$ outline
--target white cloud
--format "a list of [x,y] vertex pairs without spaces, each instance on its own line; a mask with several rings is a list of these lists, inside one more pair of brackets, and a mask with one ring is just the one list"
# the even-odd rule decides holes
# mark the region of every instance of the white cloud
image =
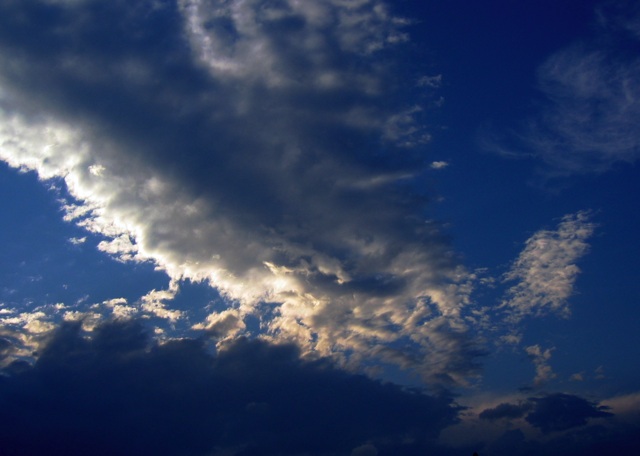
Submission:
[[563,217],[556,230],[542,230],[537,232],[526,241],[524,249],[504,277],[504,281],[518,281],[507,292],[501,307],[507,311],[509,320],[515,322],[527,316],[542,316],[551,312],[564,316],[571,314],[567,299],[573,294],[574,283],[580,271],[576,263],[588,250],[589,246],[586,241],[593,233],[595,226],[590,220],[590,213],[582,211]]
[[171,281],[168,288],[165,290],[152,290],[145,295],[141,297],[141,309],[157,317],[167,320],[171,322],[175,322],[184,316],[183,312],[179,310],[173,310],[167,309],[166,302],[173,300],[179,291],[179,284],[175,281]]
[[430,168],[438,170],[443,169],[449,166],[449,163],[445,161],[435,161],[431,163]]
[[[469,275],[458,266],[437,224],[424,220],[422,205],[395,183],[417,176],[426,163],[404,149],[428,141],[428,135],[414,118],[421,108],[398,97],[389,74],[391,66],[374,54],[403,41],[402,24],[381,1],[282,2],[181,0],[183,30],[163,30],[159,49],[138,38],[160,32],[157,24],[145,29],[144,20],[157,12],[145,3],[119,16],[99,18],[103,21],[118,21],[119,29],[136,28],[119,38],[128,48],[102,50],[101,41],[86,39],[86,16],[93,13],[81,4],[70,4],[56,42],[67,44],[43,55],[28,47],[37,42],[46,47],[46,39],[0,46],[0,83],[6,96],[0,102],[0,157],[14,167],[37,171],[41,179],[63,179],[70,194],[65,218],[105,238],[98,248],[121,261],[152,261],[172,279],[168,291],[152,291],[139,302],[143,311],[174,322],[185,315],[166,306],[179,290],[179,280],[205,281],[218,289],[233,309],[215,313],[195,327],[235,334],[247,330],[241,320],[248,315],[258,316],[268,337],[297,342],[305,351],[341,357],[345,360],[375,356],[419,370],[427,379],[462,382],[477,371],[475,350],[462,316],[470,302]],[[22,14],[19,5],[10,5],[4,14]],[[395,352],[387,347],[395,342],[407,348]],[[76,95],[78,84],[87,90],[81,98]],[[191,48],[182,53],[185,38]]]
[[87,239],[86,235],[82,237],[73,237],[69,239],[69,242],[74,245],[81,245],[85,243]]

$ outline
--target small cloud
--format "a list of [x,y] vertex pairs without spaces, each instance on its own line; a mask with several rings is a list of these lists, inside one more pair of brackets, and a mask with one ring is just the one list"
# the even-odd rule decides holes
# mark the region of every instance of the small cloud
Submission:
[[378,452],[377,448],[373,445],[369,443],[357,447],[352,450],[351,452],[351,456],[377,456]]
[[418,80],[417,85],[419,87],[440,88],[442,83],[442,74],[431,76],[423,76]]
[[584,380],[584,373],[582,372],[578,372],[580,373],[575,373],[571,375],[569,379],[570,381],[579,382],[583,382]]
[[86,235],[85,237],[74,237],[69,239],[69,242],[74,245],[80,245],[85,243],[87,239]]
[[449,166],[449,163],[445,161],[435,161],[430,164],[430,168],[438,170],[443,169]]
[[142,310],[159,318],[165,319],[171,322],[175,322],[184,317],[184,312],[179,310],[173,310],[167,309],[166,302],[174,299],[179,292],[179,286],[177,281],[172,280],[166,290],[152,290],[140,298]]
[[538,345],[529,346],[524,349],[534,364],[536,371],[536,375],[534,379],[534,385],[539,386],[548,381],[556,377],[556,376],[548,362],[555,347],[544,350]]
[[508,312],[508,319],[514,323],[527,316],[541,316],[551,312],[566,316],[571,313],[567,303],[568,299],[573,293],[573,287],[580,270],[576,264],[577,260],[587,253],[589,246],[586,241],[592,234],[596,225],[590,221],[590,214],[587,210],[564,216],[556,230],[542,230],[537,232],[526,241],[525,248],[504,277],[504,281],[519,281],[506,292],[507,297],[500,306]]

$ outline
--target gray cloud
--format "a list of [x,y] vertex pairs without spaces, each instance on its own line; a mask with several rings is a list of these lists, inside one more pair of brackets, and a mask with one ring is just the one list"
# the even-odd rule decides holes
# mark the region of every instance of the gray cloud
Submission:
[[[413,105],[396,76],[391,48],[407,39],[400,20],[380,1],[275,2],[147,1],[143,2],[4,2],[0,10],[1,157],[12,166],[36,171],[42,179],[63,179],[69,192],[66,218],[105,238],[98,248],[123,261],[153,261],[177,283],[184,279],[207,281],[227,298],[237,321],[220,326],[242,334],[241,318],[256,315],[271,338],[293,340],[306,350],[348,358],[353,351],[364,357],[384,353],[387,345],[406,340],[402,362],[420,371],[425,379],[447,378],[462,381],[477,372],[477,354],[461,316],[469,302],[466,273],[458,264],[437,224],[423,219],[427,199],[412,189],[412,179],[428,166],[420,147],[429,137],[415,118],[422,107]],[[164,307],[155,309],[167,318],[180,317]],[[213,314],[209,323],[223,321]]]

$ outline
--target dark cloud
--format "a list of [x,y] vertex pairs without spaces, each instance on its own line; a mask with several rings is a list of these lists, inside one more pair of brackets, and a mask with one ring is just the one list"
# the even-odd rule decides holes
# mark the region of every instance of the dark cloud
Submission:
[[[507,424],[506,432],[477,446],[483,449],[479,452],[499,456],[507,456],[515,453],[532,456],[545,455],[572,456],[585,455],[594,456],[604,454],[632,454],[640,450],[640,424],[637,419],[611,414],[608,408],[579,396],[563,393],[554,393],[539,397],[532,397],[516,404],[503,403],[494,408],[486,409],[478,415],[480,419],[500,426]],[[526,422],[542,431],[544,438],[538,438],[534,436],[518,423],[517,418],[524,418]],[[589,421],[595,418],[607,418],[599,423]]]
[[639,427],[636,422],[636,426],[627,426],[621,425],[610,427],[595,425],[569,431],[547,440],[527,439],[521,429],[515,429],[507,431],[498,438],[486,445],[480,453],[489,454],[493,456],[509,456],[515,453],[526,456],[598,456],[612,454],[619,455],[637,453],[640,449]]
[[545,432],[558,431],[566,430],[586,424],[589,418],[610,417],[614,415],[606,411],[607,407],[601,406],[575,395],[556,393],[540,398],[533,398],[529,399],[533,404],[533,410],[525,417],[526,421]]
[[480,419],[491,420],[504,419],[502,418],[511,419],[519,418],[523,416],[532,408],[532,404],[527,402],[515,404],[504,403],[500,404],[494,408],[486,409],[478,415]]
[[137,322],[117,322],[99,326],[90,338],[83,337],[78,324],[65,324],[55,332],[32,368],[0,378],[0,443],[3,455],[81,454],[104,455],[123,454],[185,455],[234,454],[252,455],[321,454],[373,454],[375,449],[402,448],[402,442],[430,449],[440,430],[456,421],[458,411],[449,397],[435,397],[339,371],[326,361],[302,361],[295,346],[271,345],[261,341],[238,340],[214,356],[208,353],[204,341],[185,339],[159,344],[151,341]]
[[612,413],[608,412],[608,407],[602,406],[575,395],[560,393],[555,393],[540,397],[533,397],[517,404],[503,403],[493,408],[486,409],[479,414],[479,418],[485,420],[512,419],[524,417],[527,422],[546,433],[554,431],[562,431],[585,425],[590,418],[613,417]]

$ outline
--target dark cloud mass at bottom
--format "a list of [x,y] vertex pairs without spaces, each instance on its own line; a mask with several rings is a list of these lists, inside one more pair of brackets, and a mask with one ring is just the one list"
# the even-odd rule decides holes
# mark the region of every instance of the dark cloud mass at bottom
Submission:
[[[570,455],[635,454],[640,450],[639,423],[620,421],[605,407],[575,395],[560,393],[542,395],[516,404],[504,403],[479,413],[480,422],[510,422],[502,434],[485,442],[448,444],[439,439],[441,432],[460,423],[469,410],[458,405],[450,393],[435,395],[349,373],[339,368],[329,359],[305,360],[295,345],[269,343],[263,340],[240,338],[214,353],[206,339],[176,339],[162,343],[152,338],[139,320],[105,322],[89,334],[83,332],[80,323],[66,323],[50,333],[34,365],[15,360],[0,372],[0,456],[80,455],[217,455],[221,456],[282,455],[347,455],[351,456],[418,455],[468,456],[477,451],[483,455]],[[546,439],[532,438],[513,420],[522,419],[545,435]],[[461,432],[460,442],[469,442]],[[596,424],[591,418],[605,418]]]
[[434,447],[434,440],[443,428],[456,422],[459,409],[448,396],[435,397],[339,370],[326,360],[306,361],[300,359],[298,349],[291,345],[271,345],[263,341],[240,339],[215,355],[208,353],[204,340],[175,340],[162,344],[152,341],[137,321],[110,323],[100,326],[91,339],[83,337],[79,324],[66,324],[57,329],[33,366],[12,374],[0,376],[0,454],[7,456],[56,454],[73,455],[196,455],[229,454],[248,455],[349,454],[353,450],[394,448],[401,452],[403,446],[425,450]]

